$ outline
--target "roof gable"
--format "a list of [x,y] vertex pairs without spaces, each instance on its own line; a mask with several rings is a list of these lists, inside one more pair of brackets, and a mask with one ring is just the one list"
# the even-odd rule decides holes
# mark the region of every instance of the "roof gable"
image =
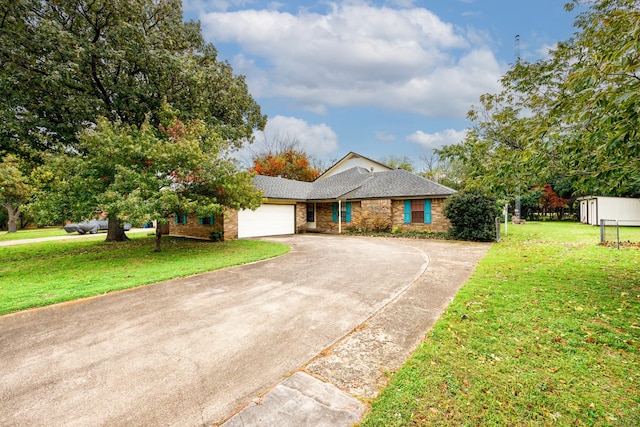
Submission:
[[355,167],[360,167],[372,172],[385,171],[394,170],[386,165],[358,154],[354,152],[350,152],[345,156],[333,165],[317,178],[316,181],[327,178]]

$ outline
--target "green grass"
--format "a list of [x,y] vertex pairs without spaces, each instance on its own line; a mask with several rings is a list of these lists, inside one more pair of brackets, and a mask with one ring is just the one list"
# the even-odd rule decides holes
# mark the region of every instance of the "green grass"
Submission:
[[455,425],[524,426],[625,426],[640,425],[640,248],[624,247],[620,250],[598,245],[599,228],[573,223],[528,223],[521,226],[509,226],[509,235],[500,243],[494,245],[423,342],[372,405],[372,409],[361,426]]
[[9,233],[5,231],[0,232],[0,242],[4,241],[15,240],[19,240],[35,238],[51,237],[56,236],[63,236],[67,234],[62,227],[49,227],[47,228],[18,230],[17,232],[13,233]]
[[137,234],[130,236],[132,241],[112,243],[92,240],[47,242],[0,248],[0,315],[33,307],[47,305],[134,287],[159,281],[232,266],[269,258],[289,252],[287,245],[263,241],[239,240],[218,243],[163,237],[161,253],[153,253],[153,237]]

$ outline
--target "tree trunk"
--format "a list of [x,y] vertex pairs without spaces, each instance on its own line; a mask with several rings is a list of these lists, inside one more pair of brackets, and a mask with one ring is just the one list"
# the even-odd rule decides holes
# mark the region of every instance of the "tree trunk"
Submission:
[[126,235],[121,221],[113,217],[108,217],[108,223],[107,236],[105,241],[109,242],[118,241],[126,241],[130,240]]
[[161,240],[162,234],[161,225],[158,220],[156,224],[155,237],[155,243],[154,252],[161,252]]
[[8,202],[5,206],[7,210],[8,214],[8,233],[15,233],[17,230],[17,221],[20,215],[20,206],[14,206],[14,202]]

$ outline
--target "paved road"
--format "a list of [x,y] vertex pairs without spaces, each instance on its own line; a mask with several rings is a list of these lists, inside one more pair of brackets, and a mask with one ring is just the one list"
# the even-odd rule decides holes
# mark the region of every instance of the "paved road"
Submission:
[[292,245],[291,253],[276,259],[166,282],[80,301],[0,317],[0,425],[212,425],[224,420],[343,337],[407,289],[425,270],[428,258],[424,251],[402,240],[357,238],[338,236],[298,235],[280,240]]

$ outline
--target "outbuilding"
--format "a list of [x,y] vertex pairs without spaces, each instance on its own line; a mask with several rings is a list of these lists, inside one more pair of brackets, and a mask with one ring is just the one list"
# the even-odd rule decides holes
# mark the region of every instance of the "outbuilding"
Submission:
[[636,198],[608,197],[602,196],[586,196],[577,199],[580,203],[580,222],[592,225],[599,225],[601,220],[616,220],[622,223],[621,225],[640,225],[640,199]]

